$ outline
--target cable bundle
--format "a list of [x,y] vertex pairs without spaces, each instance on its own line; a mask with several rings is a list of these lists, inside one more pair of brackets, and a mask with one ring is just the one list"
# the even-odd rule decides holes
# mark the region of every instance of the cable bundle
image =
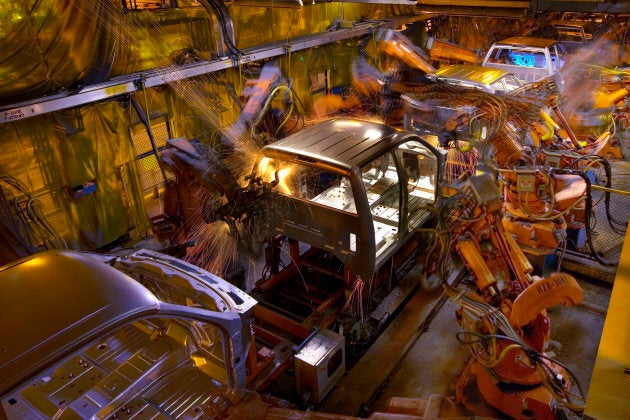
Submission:
[[[2,215],[1,222],[4,228],[17,243],[11,245],[20,247],[18,254],[33,254],[46,249],[65,249],[67,245],[61,236],[55,231],[41,211],[38,198],[31,195],[26,188],[19,180],[4,174],[0,174],[0,211]],[[17,191],[17,195],[10,199],[11,190]]]

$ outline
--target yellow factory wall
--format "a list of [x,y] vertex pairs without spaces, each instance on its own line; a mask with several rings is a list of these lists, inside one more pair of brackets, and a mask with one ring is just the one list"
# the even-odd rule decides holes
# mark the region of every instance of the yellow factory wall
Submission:
[[214,15],[210,14],[201,6],[168,9],[148,10],[140,10],[123,14],[121,10],[117,10],[111,19],[105,19],[108,23],[108,30],[103,34],[105,38],[112,38],[116,48],[116,55],[113,61],[110,76],[116,76],[174,64],[179,61],[184,53],[193,54],[203,59],[209,59],[213,56],[222,55],[224,48],[221,43],[220,28]]
[[[222,52],[223,48],[219,41],[220,30],[215,17],[200,6],[171,9],[124,11],[119,1],[110,0],[76,1],[43,0],[36,2],[0,2],[0,72],[3,82],[0,88],[0,104],[14,103],[57,91],[70,91],[117,76],[172,64],[186,51],[192,51],[206,58]],[[185,6],[187,2],[183,0],[179,2]]]
[[[88,250],[101,247],[128,233],[137,238],[142,236],[150,226],[141,181],[143,166],[136,156],[147,150],[148,139],[143,145],[133,141],[132,132],[147,138],[146,129],[127,96],[118,99],[0,125],[3,152],[0,156],[0,173],[4,179],[13,180],[23,185],[25,191],[18,190],[5,183],[0,184],[4,195],[25,203],[30,196],[37,198],[48,221],[71,248]],[[149,117],[158,146],[164,146],[164,132],[153,123],[167,121],[171,138],[183,137],[214,146],[220,138],[219,128],[233,121],[239,110],[237,100],[226,86],[234,84],[230,77],[239,79],[235,69],[231,74],[221,72],[135,93],[133,98],[143,114]],[[72,188],[77,189],[95,180],[96,190],[81,197],[72,197]]]
[[[221,28],[215,15],[197,2],[179,0],[180,8],[172,8],[125,11],[118,0],[74,1],[42,0],[37,2],[0,2],[0,76],[4,82],[0,86],[0,105],[13,103],[60,91],[70,91],[114,77],[181,62],[182,57],[208,59],[226,54],[228,48],[222,43]],[[275,6],[270,2],[268,7],[257,7],[235,3],[228,8],[233,23],[236,48],[244,48],[323,31],[338,21],[363,21],[413,12],[412,6],[348,4],[339,2],[300,6],[295,2],[293,7]]]
[[234,22],[235,39],[237,48],[248,48],[262,43],[285,40],[294,37],[323,32],[332,25],[346,21],[353,22],[390,17],[413,13],[413,6],[385,5],[379,5],[337,2],[310,4],[306,0],[303,7],[297,1],[291,2],[275,3],[283,5],[274,6],[272,2],[243,2],[242,5],[237,2],[230,6],[229,10]]
[[[80,109],[56,113],[0,126],[2,137],[3,152],[0,156],[1,185],[4,198],[24,207],[32,198],[46,223],[57,232],[68,247],[78,249],[93,249],[112,241],[133,229],[140,232],[147,228],[145,212],[138,187],[135,157],[129,141],[127,110],[121,107],[118,102],[107,102]],[[59,243],[50,245],[36,237],[33,243],[36,251],[43,245],[50,247],[59,247]],[[20,218],[15,218],[10,228],[23,232],[25,227],[16,222]],[[37,229],[37,224],[31,221],[30,228]],[[45,236],[46,232],[37,232]],[[10,222],[5,218],[4,223]]]

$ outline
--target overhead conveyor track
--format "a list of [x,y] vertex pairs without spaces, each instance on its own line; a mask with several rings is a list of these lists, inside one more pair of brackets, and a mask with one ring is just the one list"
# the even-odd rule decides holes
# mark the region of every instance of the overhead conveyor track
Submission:
[[113,78],[105,82],[88,86],[76,92],[64,92],[37,99],[0,107],[0,124],[75,107],[108,99],[118,96],[223,70],[252,62],[280,56],[294,52],[324,45],[369,34],[383,28],[392,28],[420,20],[427,16],[410,14],[387,19],[353,23],[350,28],[344,27],[312,35],[298,37],[241,50],[242,54],[236,57],[225,56],[211,61],[204,61],[178,66],[170,66]]

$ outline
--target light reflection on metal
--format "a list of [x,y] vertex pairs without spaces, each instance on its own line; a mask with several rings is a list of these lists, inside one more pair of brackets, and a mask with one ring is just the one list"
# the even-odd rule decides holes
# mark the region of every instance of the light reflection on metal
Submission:
[[382,133],[380,131],[376,130],[367,130],[365,134],[365,137],[371,139],[376,139],[382,137]]

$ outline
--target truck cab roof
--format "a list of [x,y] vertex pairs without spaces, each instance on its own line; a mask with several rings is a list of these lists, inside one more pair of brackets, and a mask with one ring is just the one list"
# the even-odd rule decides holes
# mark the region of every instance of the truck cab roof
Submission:
[[516,37],[509,37],[495,43],[494,45],[505,45],[521,47],[544,48],[548,48],[553,45],[558,43],[558,41],[554,39],[546,38],[533,37],[523,36],[518,36]]
[[522,86],[520,80],[511,72],[504,69],[500,69],[475,65],[464,64],[462,65],[450,65],[441,67],[433,73],[429,75],[429,78],[460,86],[476,88],[489,93],[506,93]]

